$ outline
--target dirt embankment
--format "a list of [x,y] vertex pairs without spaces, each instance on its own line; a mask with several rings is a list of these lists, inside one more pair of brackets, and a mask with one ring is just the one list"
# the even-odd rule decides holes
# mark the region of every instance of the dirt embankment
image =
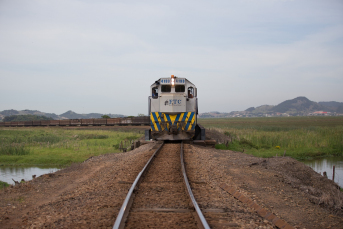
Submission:
[[[32,228],[36,227],[63,228],[89,228],[112,227],[127,192],[135,178],[157,146],[153,143],[144,145],[128,153],[110,154],[92,158],[83,163],[74,165],[68,168],[52,174],[45,175],[28,182],[9,188],[0,191],[0,222],[1,228]],[[206,189],[223,195],[219,198],[229,198],[228,193],[221,189],[220,185],[224,183],[237,189],[266,209],[297,228],[342,228],[343,222],[343,193],[338,190],[336,184],[316,173],[312,169],[297,161],[286,157],[263,159],[237,152],[219,150],[191,145],[188,149],[186,156],[187,167],[191,168],[193,174],[197,174],[199,185],[206,185]],[[230,218],[220,218],[227,221],[235,219],[235,228],[250,228],[243,222],[249,222],[249,217],[256,222],[258,216],[251,214],[255,211],[242,204],[246,210],[242,211],[235,211],[236,208],[218,203],[226,212],[230,212]],[[209,206],[217,200],[208,199],[208,203],[203,201],[202,206]],[[265,220],[261,218],[261,226]],[[264,224],[267,228],[269,224]]]
[[0,191],[0,222],[1,228],[40,228],[44,227],[53,228],[89,228],[112,227],[127,192],[136,176],[153,152],[155,144],[148,144],[128,153],[109,154],[91,158],[80,164],[76,164],[52,174],[47,174],[25,183],[9,188]]
[[248,197],[252,199],[264,208],[297,228],[342,228],[343,222],[343,194],[335,183],[328,179],[320,175],[304,164],[288,157],[282,157],[266,159],[256,157],[237,152],[208,149],[200,146],[193,146],[193,160],[200,163],[208,178],[207,182],[211,183],[213,187],[217,188],[224,183],[235,188]]

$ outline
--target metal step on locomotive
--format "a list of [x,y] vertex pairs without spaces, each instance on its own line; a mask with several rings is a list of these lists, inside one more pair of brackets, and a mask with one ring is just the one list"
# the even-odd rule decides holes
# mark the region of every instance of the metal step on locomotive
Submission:
[[146,131],[145,137],[146,141],[152,139],[157,140],[167,140],[171,141],[184,140],[205,140],[205,129],[197,124],[198,105],[197,90],[195,85],[185,78],[181,78],[171,75],[171,78],[160,78],[151,85],[150,90],[150,95],[148,99],[148,105],[151,129]]

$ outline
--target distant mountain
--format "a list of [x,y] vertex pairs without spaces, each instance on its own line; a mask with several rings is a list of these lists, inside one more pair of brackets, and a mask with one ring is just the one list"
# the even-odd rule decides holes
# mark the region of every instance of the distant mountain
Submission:
[[16,110],[5,110],[1,112],[0,113],[1,114],[5,116],[18,115],[19,115],[19,112]]
[[52,118],[44,116],[41,116],[28,114],[26,115],[16,115],[6,116],[3,118],[3,122],[11,122],[24,121],[28,121],[45,120],[53,120]]
[[264,105],[260,106],[255,108],[256,107],[251,107],[246,110],[247,111],[249,111],[254,114],[263,113],[265,113],[271,111],[271,108],[272,110],[274,106],[268,105]]
[[[56,120],[65,119],[80,119],[97,118],[101,118],[104,114],[97,113],[83,114],[79,114],[74,112],[70,110],[60,115],[57,115],[53,113],[47,113],[35,110],[28,110],[28,109],[20,111],[15,110],[11,109],[12,110],[5,110],[0,112],[0,120],[1,120],[5,117],[15,115],[29,115],[44,116],[49,117]],[[112,118],[121,117],[125,117],[124,115],[118,114],[105,114]]]
[[251,107],[245,110],[245,111],[249,112],[253,112],[255,109],[255,107]]
[[67,119],[77,119],[84,118],[82,119],[95,118],[102,118],[100,117],[104,114],[97,113],[85,114],[79,114],[74,112],[70,110],[60,115],[62,118]]
[[339,113],[343,113],[343,102],[339,102],[332,101],[328,102],[319,102],[319,104],[324,106],[328,108],[329,110],[330,108],[330,111]]
[[[98,113],[80,114],[74,112],[70,110],[60,115],[61,118],[66,119],[86,119],[97,118],[101,118],[104,114]],[[112,118],[121,117],[125,117],[124,115],[114,114],[105,114],[107,115]]]
[[332,101],[328,102],[318,102],[318,104],[328,107],[334,107],[339,108],[337,107],[343,106],[343,102],[339,102]]
[[271,105],[264,105],[256,107],[251,107],[243,111],[234,111],[229,113],[211,112],[203,113],[199,114],[199,118],[213,118],[236,117],[254,117],[277,116],[296,116],[319,115],[343,115],[343,103],[341,102],[329,101],[331,102],[316,102],[312,101],[305,97],[301,96],[290,100],[287,100],[275,106]]
[[270,110],[274,112],[285,113],[308,113],[316,111],[328,111],[328,108],[315,102],[311,101],[305,97],[298,97],[296,98],[291,100],[287,100],[275,106]]
[[19,111],[11,109],[12,110],[5,110],[1,112],[0,113],[1,115],[5,117],[5,116],[18,115],[32,115],[43,116],[50,117],[54,119],[59,119],[59,116],[53,113],[48,113],[42,112],[35,110],[30,110],[26,109],[26,110]]

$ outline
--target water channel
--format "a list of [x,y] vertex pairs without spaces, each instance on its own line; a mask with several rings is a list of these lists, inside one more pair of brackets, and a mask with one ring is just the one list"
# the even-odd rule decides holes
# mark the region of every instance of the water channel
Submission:
[[323,171],[327,173],[328,178],[332,180],[333,174],[333,167],[335,164],[335,176],[334,181],[341,187],[343,187],[343,157],[326,157],[328,158],[323,158],[307,161],[301,161],[305,164],[309,166],[315,171],[323,175]]
[[0,166],[0,180],[5,182],[9,184],[14,184],[14,183],[13,179],[19,182],[23,179],[26,181],[28,181],[32,179],[32,175],[36,175],[36,177],[38,177],[44,174],[46,174],[54,172],[59,170],[61,168],[55,168],[51,166],[42,166]]

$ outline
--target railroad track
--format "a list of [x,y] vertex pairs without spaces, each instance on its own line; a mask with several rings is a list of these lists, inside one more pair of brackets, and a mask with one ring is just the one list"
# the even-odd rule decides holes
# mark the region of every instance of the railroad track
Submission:
[[143,169],[138,175],[130,189],[117,217],[113,228],[198,228],[209,228],[209,227],[201,211],[196,202],[191,190],[186,173],[183,158],[183,143],[179,144],[163,144],[156,150]]

